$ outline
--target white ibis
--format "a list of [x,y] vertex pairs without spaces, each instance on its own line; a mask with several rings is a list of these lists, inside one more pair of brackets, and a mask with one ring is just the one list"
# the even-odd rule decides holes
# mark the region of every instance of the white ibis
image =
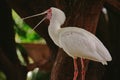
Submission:
[[[81,58],[82,71],[85,71],[83,70],[84,68],[84,64],[82,59],[87,59],[95,61],[100,62],[104,65],[107,65],[107,61],[111,61],[112,59],[111,55],[110,55],[108,50],[107,49],[99,39],[94,35],[86,30],[85,30],[81,28],[73,27],[67,27],[63,28],[59,27],[63,24],[64,24],[66,18],[64,12],[57,8],[51,7],[51,8],[42,13],[43,14],[47,13],[46,17],[43,19],[49,19],[50,21],[50,23],[48,27],[48,31],[51,38],[55,44],[61,48],[70,56],[74,59],[74,76],[73,80],[76,80],[77,78],[78,73],[78,69],[76,60],[78,57]],[[29,17],[23,18],[25,19],[33,17],[40,15],[42,14],[36,14],[38,15],[34,15]],[[82,80],[84,80],[83,76],[82,75]],[[41,23],[40,21],[39,25]],[[38,26],[37,24],[36,28]]]

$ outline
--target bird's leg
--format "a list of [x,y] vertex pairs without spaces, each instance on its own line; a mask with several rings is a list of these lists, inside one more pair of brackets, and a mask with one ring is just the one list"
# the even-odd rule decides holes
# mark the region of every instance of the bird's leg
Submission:
[[74,76],[73,80],[76,80],[78,75],[78,69],[77,62],[77,58],[74,58]]
[[82,80],[85,80],[85,71],[84,60],[85,59],[81,58],[81,76]]

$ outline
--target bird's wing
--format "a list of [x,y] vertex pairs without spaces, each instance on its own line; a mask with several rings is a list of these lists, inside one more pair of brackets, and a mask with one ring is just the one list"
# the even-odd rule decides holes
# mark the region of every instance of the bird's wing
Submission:
[[99,53],[99,55],[105,59],[107,61],[111,61],[112,59],[112,58],[109,52],[105,46],[103,45],[104,44],[99,41],[101,40],[96,39],[95,43],[96,45],[97,53]]
[[104,46],[100,41],[100,40],[97,39],[94,35],[87,31],[79,28],[69,27],[68,27],[66,28],[61,29],[60,33],[59,34],[59,41],[60,45],[64,50],[69,55],[72,57],[81,57],[89,59],[96,61],[100,61],[98,62],[102,61],[101,62],[105,60],[106,62],[107,60],[103,57],[107,57],[109,55],[109,51],[108,53],[103,53],[106,52],[106,48]]

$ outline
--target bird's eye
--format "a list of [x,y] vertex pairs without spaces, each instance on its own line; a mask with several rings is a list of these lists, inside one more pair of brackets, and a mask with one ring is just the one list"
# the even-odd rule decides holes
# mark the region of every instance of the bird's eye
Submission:
[[48,9],[48,13],[52,13],[52,9],[50,9],[52,8]]

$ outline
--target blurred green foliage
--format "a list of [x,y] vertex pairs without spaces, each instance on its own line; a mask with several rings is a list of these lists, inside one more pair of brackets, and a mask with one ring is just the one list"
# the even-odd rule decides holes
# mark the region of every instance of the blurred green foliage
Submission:
[[[19,49],[18,51],[17,49],[18,56],[23,66],[24,64],[25,66],[25,61],[24,61],[20,52],[22,51],[22,53],[25,53],[26,49],[25,51],[22,47],[22,50],[20,46],[22,46],[22,45],[18,43],[40,43],[45,44],[45,40],[43,38],[30,28],[30,26],[25,23],[18,15],[13,9],[12,11],[12,15],[15,22],[15,27],[14,25],[15,31],[15,39],[16,41],[19,45],[19,47],[18,46],[17,44],[17,48],[20,48]],[[33,71],[28,72],[27,80],[49,80],[49,77],[50,73],[45,72],[37,70],[33,70]]]
[[15,40],[16,38],[16,42],[21,43],[42,43],[40,42],[45,43],[44,39],[40,37],[42,36],[39,35],[34,31],[30,28],[30,26],[25,23],[17,14],[13,9],[12,12],[13,18],[15,22],[15,28],[14,26],[16,34]]
[[[18,15],[13,9],[12,11],[12,15],[15,22],[15,27],[14,25],[15,33],[15,39],[18,44],[21,43],[40,43],[45,44],[45,40],[39,35],[30,28],[30,26],[25,23]],[[50,73],[45,72],[37,70],[32,70],[34,71],[30,71],[31,75],[27,76],[27,80],[49,80]],[[5,74],[1,71],[0,72],[0,80],[6,80],[6,78]],[[24,63],[21,65],[25,65],[24,61],[22,57],[22,55],[18,54],[18,58],[19,57],[21,62]],[[25,53],[25,50],[22,49],[22,53],[24,51]],[[18,47],[18,46],[17,44],[17,48],[21,49]]]
[[6,80],[6,78],[5,74],[1,71],[0,72],[0,80]]
[[[35,69],[31,72],[33,73],[29,72],[28,75],[28,79],[26,80],[49,80],[50,76],[50,73],[49,72],[39,71],[38,68]],[[30,76],[31,75],[33,76]]]

